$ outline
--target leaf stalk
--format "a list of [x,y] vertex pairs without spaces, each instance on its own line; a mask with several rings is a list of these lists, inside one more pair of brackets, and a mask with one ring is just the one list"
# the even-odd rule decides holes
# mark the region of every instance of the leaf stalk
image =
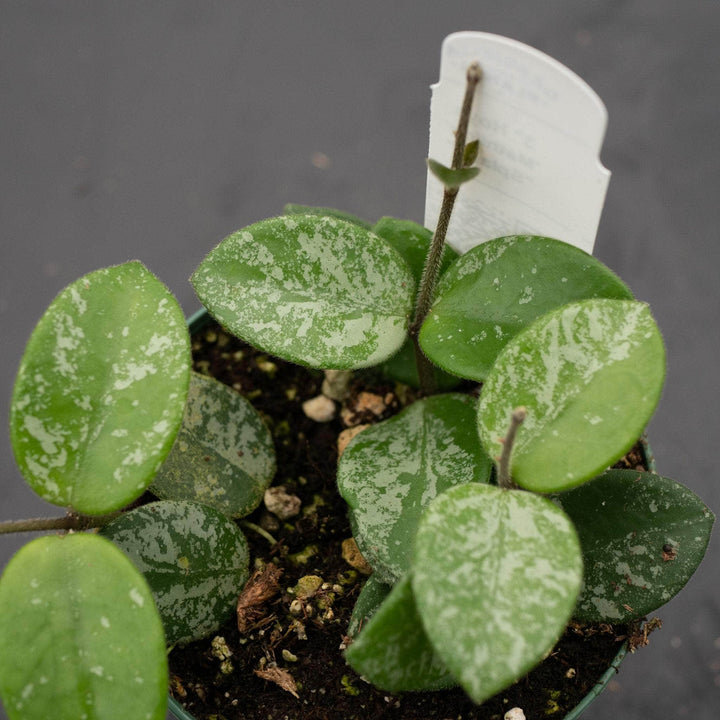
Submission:
[[527,414],[526,408],[521,406],[515,409],[512,414],[508,431],[502,442],[503,446],[498,466],[498,486],[504,489],[513,489],[517,487],[512,480],[511,475],[510,466],[513,447],[518,430],[520,426],[526,418]]

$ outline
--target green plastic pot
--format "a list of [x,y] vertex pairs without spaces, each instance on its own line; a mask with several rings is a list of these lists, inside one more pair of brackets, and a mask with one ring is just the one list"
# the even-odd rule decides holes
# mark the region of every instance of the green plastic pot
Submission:
[[[628,651],[626,643],[620,649],[606,671],[579,704],[568,713],[561,720],[577,720],[587,708],[605,688],[613,677],[617,674],[621,663]],[[205,309],[201,309],[188,319],[188,324],[191,334],[198,332],[210,322],[211,318]],[[171,717],[177,720],[197,720],[194,716],[189,712],[173,697],[169,697],[168,707]],[[644,437],[643,442],[646,461],[650,471],[655,472],[656,470],[654,457],[647,441]]]

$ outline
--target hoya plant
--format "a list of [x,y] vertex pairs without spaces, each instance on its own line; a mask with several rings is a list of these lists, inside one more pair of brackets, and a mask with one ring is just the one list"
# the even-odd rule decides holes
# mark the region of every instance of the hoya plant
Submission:
[[[648,472],[607,470],[640,439],[660,397],[665,374],[664,343],[650,312],[617,276],[595,258],[558,239],[526,235],[497,238],[459,256],[444,243],[456,196],[480,171],[479,141],[466,142],[467,123],[480,68],[471,66],[451,164],[429,163],[446,188],[435,233],[409,221],[383,218],[373,226],[339,212],[288,205],[284,215],[259,222],[229,236],[208,254],[191,278],[200,301],[224,328],[267,353],[313,368],[350,370],[372,367],[418,388],[418,401],[358,434],[339,459],[338,480],[358,546],[373,570],[356,603],[345,659],[365,678],[387,691],[431,690],[460,684],[477,704],[518,679],[549,652],[569,620],[634,622],[667,601],[686,583],[704,555],[714,517],[697,496],[674,481]],[[10,561],[0,582],[0,693],[10,718],[164,718],[168,678],[165,646],[205,636],[226,620],[248,575],[247,516],[258,506],[276,471],[272,441],[259,415],[241,394],[191,370],[187,323],[174,297],[141,263],[133,262],[89,274],[59,293],[31,336],[20,366],[11,404],[11,440],[21,473],[40,497],[70,510],[65,519],[1,524],[1,531],[61,529],[65,533],[31,541]],[[148,487],[160,501],[137,502]]]

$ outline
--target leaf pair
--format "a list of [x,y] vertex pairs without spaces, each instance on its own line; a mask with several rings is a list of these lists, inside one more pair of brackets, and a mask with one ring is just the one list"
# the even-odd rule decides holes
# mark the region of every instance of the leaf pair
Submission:
[[[566,515],[546,499],[521,491],[507,491],[488,485],[491,463],[480,445],[475,426],[475,401],[467,395],[451,394],[428,397],[413,404],[393,418],[363,431],[346,447],[338,466],[338,488],[348,503],[356,541],[375,571],[359,599],[350,633],[365,625],[346,654],[351,665],[373,683],[390,691],[433,689],[460,682],[477,702],[481,702],[534,666],[551,648],[570,617],[582,579],[582,559],[575,531]],[[395,585],[389,595],[381,583]]]
[[664,604],[685,585],[704,556],[714,517],[696,495],[671,480],[653,474],[614,470],[551,500],[530,493],[471,483],[451,488],[431,502],[417,526],[409,572],[391,589],[372,575],[359,597],[348,634],[357,636],[345,655],[353,668],[379,687],[392,692],[437,689],[458,682],[478,704],[524,675],[548,654],[572,615],[591,622],[630,622]]
[[[413,223],[383,217],[371,230],[355,218],[317,215],[312,209],[291,207],[292,212],[303,210],[308,214],[293,214],[261,221],[228,237],[205,258],[192,278],[193,284],[204,305],[228,329],[250,343],[287,360],[321,368],[360,368],[385,362],[391,375],[413,383],[417,381],[407,330],[417,284],[420,280],[432,233]],[[436,298],[419,336],[422,349],[435,364],[452,375],[441,378],[443,387],[452,387],[454,375],[483,381],[500,351],[514,335],[549,310],[583,298],[633,298],[625,284],[591,255],[560,241],[534,236],[510,236],[481,244],[460,258],[446,247]]]
[[568,517],[547,499],[521,491],[510,491],[484,484],[470,483],[447,490],[430,504],[418,525],[411,572],[396,585],[345,654],[351,665],[372,682],[389,691],[430,689],[458,682],[478,704],[521,677],[549,652],[570,618],[582,579],[582,559],[576,533]]

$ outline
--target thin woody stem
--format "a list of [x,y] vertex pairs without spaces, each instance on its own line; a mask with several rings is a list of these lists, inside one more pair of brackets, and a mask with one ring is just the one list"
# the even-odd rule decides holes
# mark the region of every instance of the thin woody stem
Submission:
[[98,516],[90,516],[74,514],[69,514],[64,517],[54,518],[40,518],[12,521],[0,522],[0,534],[31,532],[38,532],[58,530],[73,530],[80,531],[103,526],[120,515],[121,511]]
[[510,489],[516,487],[512,480],[510,472],[510,463],[513,447],[518,429],[528,415],[525,407],[518,407],[513,411],[509,428],[507,433],[503,441],[503,446],[498,467],[498,484],[501,488]]
[[[428,394],[434,391],[434,379],[432,366],[420,348],[418,341],[420,328],[428,313],[433,300],[448,228],[459,187],[451,188],[445,187],[442,203],[436,228],[423,272],[417,297],[414,317],[409,329],[409,334],[413,341],[422,394]],[[452,163],[452,169],[458,169],[462,167],[468,127],[476,87],[482,78],[482,71],[479,64],[474,63],[468,68],[466,88],[458,125],[456,132]]]

